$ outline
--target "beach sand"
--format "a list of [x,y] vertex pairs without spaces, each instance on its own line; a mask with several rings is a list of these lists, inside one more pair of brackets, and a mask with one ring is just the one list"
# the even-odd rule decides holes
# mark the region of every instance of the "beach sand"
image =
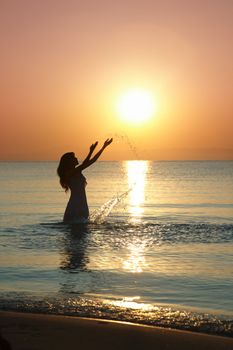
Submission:
[[[206,335],[183,331],[138,325],[122,322],[118,322],[65,316],[47,315],[7,312],[0,312],[0,328],[2,337],[9,342],[13,350],[21,350],[54,349],[58,350],[77,349],[125,350],[149,349],[164,350],[169,349],[190,350],[195,349],[200,350],[204,349],[217,350],[233,350],[233,339],[224,337]],[[1,350],[6,348],[0,346]]]

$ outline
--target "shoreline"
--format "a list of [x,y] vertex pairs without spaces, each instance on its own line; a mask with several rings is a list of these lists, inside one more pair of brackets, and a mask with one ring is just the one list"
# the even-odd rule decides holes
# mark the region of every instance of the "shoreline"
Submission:
[[[35,350],[56,348],[56,350],[71,348],[90,349],[112,350],[119,349],[147,349],[156,348],[156,350],[163,350],[167,349],[178,350],[196,349],[201,350],[229,350],[233,348],[233,339],[226,337],[205,334],[144,325],[135,324],[126,322],[98,319],[69,316],[54,315],[36,314],[17,312],[0,311],[0,328],[2,337],[9,342],[13,350],[19,350],[26,349]],[[3,349],[0,344],[0,349]]]

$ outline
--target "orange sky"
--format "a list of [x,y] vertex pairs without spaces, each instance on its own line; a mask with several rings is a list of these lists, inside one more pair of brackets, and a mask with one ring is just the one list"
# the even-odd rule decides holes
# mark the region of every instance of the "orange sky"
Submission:
[[[56,160],[66,151],[74,151],[83,158],[92,142],[115,135],[115,142],[101,158],[106,160],[131,159],[137,157],[143,159],[233,159],[233,0],[120,0],[116,1],[104,0],[2,0],[0,7],[1,48],[0,113],[1,117],[0,160]],[[139,125],[124,123],[116,113],[116,102],[121,93],[136,86],[151,91],[158,104],[158,110],[151,120]]]

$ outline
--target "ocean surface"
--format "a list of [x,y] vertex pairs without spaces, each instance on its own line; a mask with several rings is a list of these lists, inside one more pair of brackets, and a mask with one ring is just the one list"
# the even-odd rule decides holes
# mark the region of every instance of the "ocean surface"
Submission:
[[0,162],[0,310],[8,310],[112,319],[229,336],[233,336],[233,161],[185,161],[159,162],[141,161],[103,162],[99,161],[84,172],[88,182],[87,189],[88,202],[91,213],[91,222],[87,224],[66,225],[62,223],[63,213],[69,196],[60,188],[56,170],[58,164],[54,162]]

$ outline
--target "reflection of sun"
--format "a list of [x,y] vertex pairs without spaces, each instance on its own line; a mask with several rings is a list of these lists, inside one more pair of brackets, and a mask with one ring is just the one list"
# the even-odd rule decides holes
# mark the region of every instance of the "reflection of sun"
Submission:
[[128,246],[129,253],[128,257],[123,263],[123,268],[133,273],[139,273],[143,271],[143,266],[147,265],[146,264],[144,254],[143,256],[144,250],[144,244],[139,242],[138,244],[132,243],[131,242]]
[[127,92],[122,95],[118,103],[117,109],[119,114],[122,119],[131,123],[136,123],[143,122],[151,118],[155,110],[154,100],[150,92],[146,91],[142,89],[135,89]]
[[142,299],[138,296],[134,297],[124,297],[123,299],[119,300],[107,300],[103,301],[107,304],[110,304],[115,306],[122,307],[129,309],[132,309],[146,311],[150,311],[154,309],[159,309],[150,304],[148,304],[140,302],[140,299]]
[[132,216],[135,217],[140,217],[143,213],[144,210],[142,206],[143,206],[145,199],[145,190],[146,176],[148,169],[148,162],[146,161],[129,161],[126,163],[127,167],[128,183],[129,187],[131,190],[129,194],[129,202],[130,206],[129,210]]

